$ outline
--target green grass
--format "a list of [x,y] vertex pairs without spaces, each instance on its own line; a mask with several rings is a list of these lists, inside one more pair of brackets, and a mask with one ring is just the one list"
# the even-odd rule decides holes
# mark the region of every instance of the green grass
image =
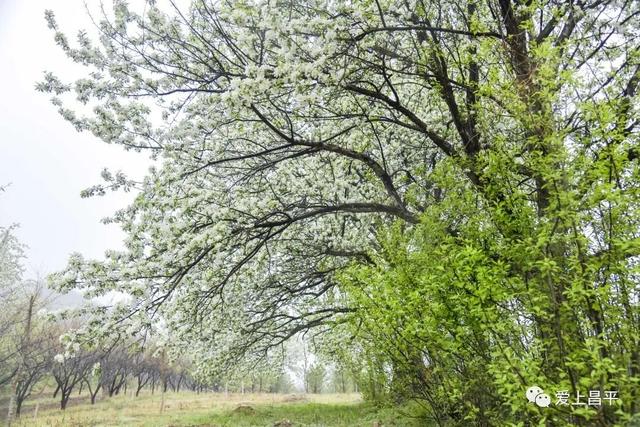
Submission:
[[[405,426],[418,424],[409,424],[408,420],[402,421],[398,414],[384,414],[372,407],[364,404],[348,405],[350,406],[312,403],[304,403],[300,404],[285,404],[261,407],[257,406],[254,414],[240,414],[233,412],[228,412],[200,417],[195,417],[188,422],[195,425],[236,426],[240,427],[259,426],[271,426],[280,421],[287,420],[297,426],[372,426],[375,421],[388,425]],[[174,420],[177,422],[182,422],[185,420]]]
[[[56,402],[48,397],[40,397],[31,401],[24,409],[21,420],[13,425],[62,427],[85,426],[190,426],[229,427],[270,426],[287,419],[294,427],[311,426],[321,427],[394,426],[420,426],[425,424],[404,415],[397,409],[379,409],[365,403],[356,394],[328,394],[299,396],[260,394],[233,394],[227,395],[215,393],[194,394],[190,392],[166,393],[162,412],[162,396],[158,394],[152,395],[147,393],[136,398],[130,395],[103,399],[92,405],[82,397],[76,398],[64,412],[54,406]],[[35,418],[35,404],[40,408]]]

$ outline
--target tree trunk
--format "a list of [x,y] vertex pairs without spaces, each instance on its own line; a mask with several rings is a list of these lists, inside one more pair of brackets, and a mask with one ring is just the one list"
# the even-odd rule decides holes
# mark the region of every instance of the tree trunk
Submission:
[[16,418],[20,418],[22,404],[24,400],[22,399],[20,399],[16,401],[16,409],[15,414]]
[[136,389],[135,393],[135,397],[138,397],[139,393],[140,392],[144,385],[138,385],[138,387]]
[[[22,359],[18,365],[18,368],[12,386],[12,393],[10,398],[7,416],[7,425],[10,426],[14,416],[19,415],[20,408],[22,402],[18,399],[17,399],[18,385],[19,378],[21,377],[22,367],[24,363],[24,359]],[[27,309],[26,324],[24,333],[24,337],[18,349],[20,354],[24,353],[26,348],[28,348],[30,342],[32,318],[33,316],[33,311],[37,295],[30,295]]]
[[65,410],[67,406],[69,399],[71,390],[69,390],[69,391],[65,393],[64,391],[62,392],[60,406],[61,410]]
[[54,391],[52,398],[54,398],[54,400],[57,396],[57,394],[60,390],[60,384],[57,384],[57,386],[55,390]]
[[10,427],[12,422],[14,418],[14,414],[15,400],[17,385],[17,381],[18,380],[14,379],[12,387],[12,390],[10,398],[9,403],[6,422],[7,422],[7,426]]
[[90,393],[91,399],[91,403],[92,405],[95,404],[96,398],[102,386],[101,382],[100,384],[99,382],[95,390],[92,391],[90,386],[88,384],[88,388]]

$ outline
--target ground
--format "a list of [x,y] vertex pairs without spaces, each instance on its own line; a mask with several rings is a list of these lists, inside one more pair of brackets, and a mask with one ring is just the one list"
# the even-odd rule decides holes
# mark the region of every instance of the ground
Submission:
[[202,393],[180,392],[181,393],[166,393],[163,400],[162,394],[145,393],[136,398],[130,393],[100,400],[93,406],[86,396],[75,396],[65,411],[59,411],[56,401],[44,395],[34,397],[25,405],[21,419],[14,426],[172,426],[206,426],[210,427],[227,426],[233,427],[264,426],[294,427],[311,426],[323,427],[372,426],[417,426],[424,425],[396,408],[376,408],[363,402],[358,394],[323,394],[311,395]]

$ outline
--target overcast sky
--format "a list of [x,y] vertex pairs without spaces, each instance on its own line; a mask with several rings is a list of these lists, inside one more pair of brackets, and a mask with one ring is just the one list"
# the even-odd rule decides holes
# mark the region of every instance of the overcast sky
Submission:
[[127,205],[133,194],[116,193],[100,198],[81,199],[79,195],[82,189],[101,182],[100,171],[106,167],[114,171],[121,169],[133,178],[140,178],[150,165],[145,155],[126,151],[119,147],[105,144],[90,134],[78,132],[58,115],[55,107],[49,103],[48,95],[34,91],[34,86],[46,69],[61,77],[78,75],[79,69],[68,60],[56,45],[44,19],[44,11],[47,7],[55,12],[60,27],[72,41],[78,29],[92,27],[81,0],[0,0],[0,185],[11,184],[7,191],[0,194],[0,225],[19,224],[18,237],[28,246],[27,277],[46,274],[64,267],[69,253],[77,251],[88,257],[102,257],[104,249],[121,247],[123,235],[116,225],[102,225],[100,219]]

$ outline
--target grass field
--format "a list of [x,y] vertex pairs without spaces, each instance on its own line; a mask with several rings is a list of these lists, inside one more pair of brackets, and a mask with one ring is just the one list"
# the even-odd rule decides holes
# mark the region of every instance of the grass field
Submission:
[[31,399],[25,406],[21,419],[15,422],[14,426],[213,426],[300,426],[324,426],[328,427],[347,426],[418,426],[423,424],[405,415],[399,409],[379,409],[362,402],[358,394],[281,395],[265,394],[230,394],[181,392],[177,393],[166,393],[163,404],[161,394],[142,394],[136,398],[131,395],[119,396],[101,400],[92,405],[85,396],[75,396],[65,412],[57,409],[57,402],[50,398],[42,396]]

